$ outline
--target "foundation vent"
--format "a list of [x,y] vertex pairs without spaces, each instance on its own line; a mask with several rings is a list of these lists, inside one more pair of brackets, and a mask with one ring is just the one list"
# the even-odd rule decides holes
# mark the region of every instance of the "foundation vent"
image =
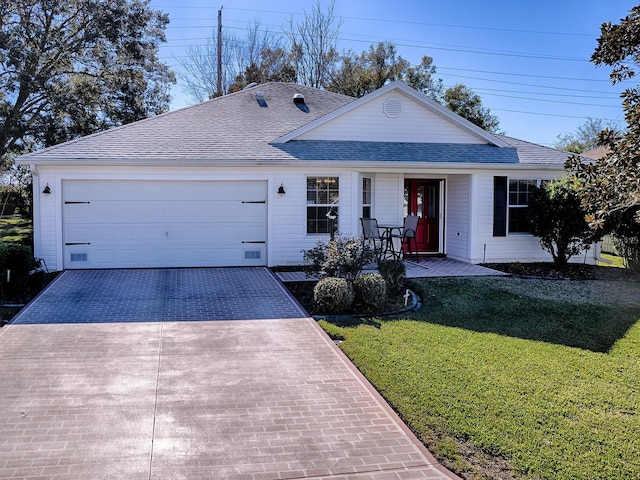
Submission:
[[71,253],[70,256],[70,261],[73,262],[87,262],[88,260],[88,254],[86,253]]

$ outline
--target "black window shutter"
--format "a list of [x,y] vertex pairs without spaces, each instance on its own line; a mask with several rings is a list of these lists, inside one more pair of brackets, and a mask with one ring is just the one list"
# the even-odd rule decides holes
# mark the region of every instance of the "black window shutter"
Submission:
[[507,177],[495,176],[494,179],[494,205],[493,228],[493,236],[506,236],[507,230],[507,196],[508,192],[507,190],[508,186]]

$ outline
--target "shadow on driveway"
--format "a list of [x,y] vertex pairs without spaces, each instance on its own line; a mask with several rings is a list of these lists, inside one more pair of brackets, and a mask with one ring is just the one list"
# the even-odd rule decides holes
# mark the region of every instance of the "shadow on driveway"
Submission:
[[308,316],[293,300],[267,268],[195,268],[188,269],[73,270],[65,271],[13,319],[12,324],[43,324],[195,321],[298,318]]

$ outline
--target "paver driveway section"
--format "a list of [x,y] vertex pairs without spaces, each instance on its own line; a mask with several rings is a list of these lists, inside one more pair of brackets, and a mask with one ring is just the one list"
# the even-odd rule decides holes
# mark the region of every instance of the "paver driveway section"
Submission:
[[[66,272],[16,319],[0,331],[0,478],[129,479],[384,479],[457,478],[438,465],[312,319],[308,318],[267,269],[142,270]],[[55,310],[56,301],[63,306],[67,316]],[[227,287],[218,285],[221,278],[230,283]]]

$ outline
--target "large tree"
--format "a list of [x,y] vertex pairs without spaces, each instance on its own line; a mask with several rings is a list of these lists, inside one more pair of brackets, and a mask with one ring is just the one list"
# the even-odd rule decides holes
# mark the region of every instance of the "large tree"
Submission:
[[579,154],[598,147],[598,139],[600,132],[608,128],[612,130],[620,130],[619,125],[613,121],[589,117],[585,122],[577,128],[575,132],[568,132],[557,136],[556,141],[553,146],[558,149],[573,153]]
[[435,78],[436,70],[431,57],[423,56],[420,63],[412,66],[408,61],[398,54],[396,46],[391,42],[379,42],[360,54],[349,51],[342,54],[339,64],[330,73],[330,81],[326,89],[330,91],[356,97],[360,97],[372,92],[394,80],[402,80],[413,88],[436,100],[441,102],[443,93],[442,80]]
[[[239,36],[223,28],[220,44],[222,61],[221,78],[222,91],[218,91],[218,43],[217,32],[208,38],[205,45],[191,45],[187,50],[185,59],[179,61],[181,68],[180,76],[185,85],[184,90],[195,103],[236,91],[252,81],[265,81],[279,80],[277,73],[280,69],[284,69],[283,63],[289,64],[288,57],[283,47],[284,37],[263,26],[257,18],[251,22],[244,35]],[[294,81],[289,74],[286,81]],[[291,67],[287,72],[291,72]]]
[[390,42],[379,42],[376,46],[372,45],[365,51],[360,54],[349,51],[342,54],[339,65],[329,72],[330,80],[327,86],[329,91],[357,97],[361,97],[378,89],[391,81],[402,79],[409,66],[409,62],[398,54],[396,46]]
[[291,46],[291,58],[296,71],[298,83],[316,88],[326,88],[329,81],[329,73],[332,67],[338,60],[339,56],[336,48],[339,30],[342,22],[334,16],[335,1],[330,2],[326,12],[323,12],[320,0],[318,0],[312,6],[311,12],[304,12],[304,18],[297,23],[291,16],[288,22],[288,27],[285,31]]
[[260,53],[259,59],[255,62],[251,62],[243,71],[237,74],[233,82],[228,89],[229,93],[235,92],[254,82],[256,83],[279,82],[296,82],[297,78],[295,68],[290,62],[290,58],[287,52],[281,48],[273,48],[265,47]]
[[500,133],[498,117],[492,114],[488,108],[482,105],[481,98],[468,87],[462,84],[457,85],[449,88],[444,92],[443,103],[447,108],[478,126],[490,132]]
[[164,29],[169,20],[167,15],[150,8],[148,0],[15,0],[0,2],[0,157],[5,162],[11,155],[50,145],[164,112],[169,108],[169,86],[175,80],[167,66],[158,60],[158,45],[165,40]]
[[[622,134],[608,128],[599,134],[599,144],[608,148],[610,153],[596,162],[583,161],[579,156],[572,156],[566,165],[574,171],[583,184],[583,201],[592,213],[591,219],[593,226],[604,226],[616,217],[628,218],[634,215],[636,224],[640,225],[640,86],[628,87],[621,95],[626,124],[626,132]],[[602,25],[597,47],[591,58],[592,62],[599,66],[605,65],[613,67],[610,77],[613,84],[632,79],[636,76],[640,60],[640,6],[636,6],[617,24],[606,23]],[[640,228],[635,230],[640,233]]]

